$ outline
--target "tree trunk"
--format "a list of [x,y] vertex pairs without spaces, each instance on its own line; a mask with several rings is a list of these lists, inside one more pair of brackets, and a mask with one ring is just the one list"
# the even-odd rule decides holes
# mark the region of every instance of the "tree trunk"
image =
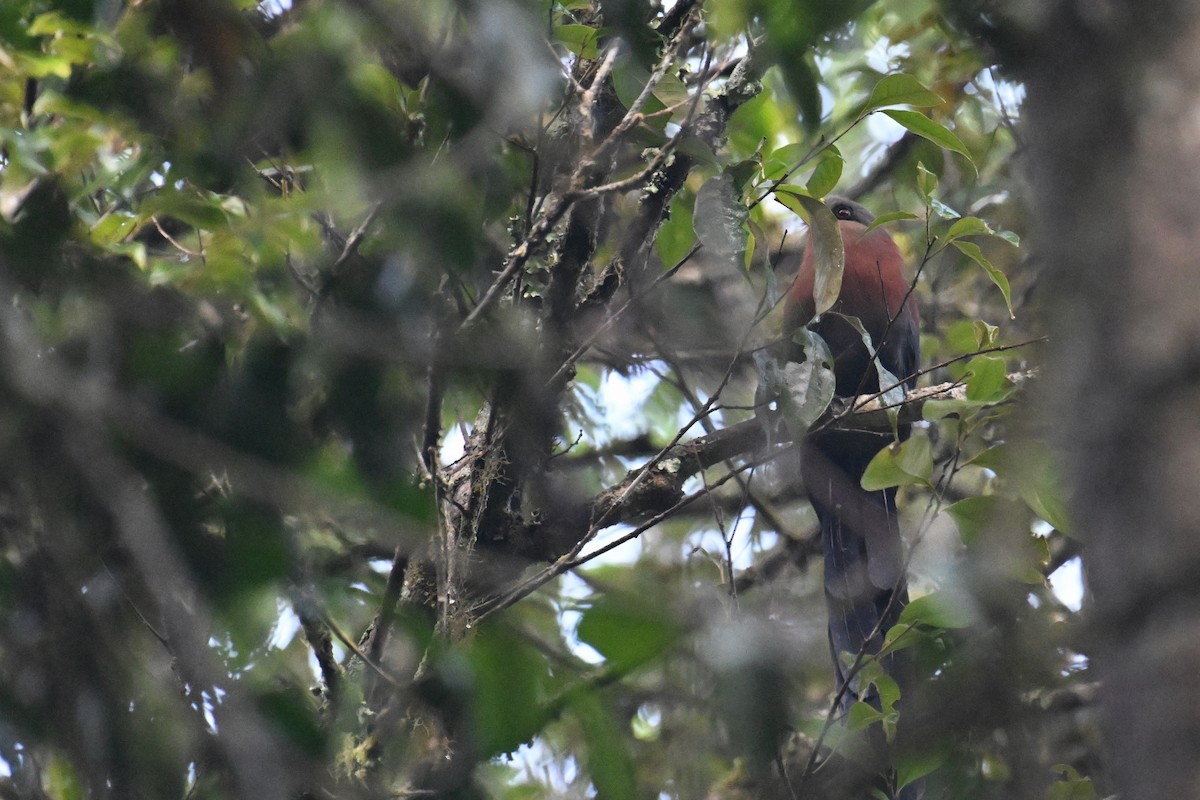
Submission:
[[1009,4],[1014,13],[996,38],[1026,80],[1039,245],[1053,271],[1048,309],[1057,354],[1049,369],[1052,412],[1065,439],[1068,468],[1077,489],[1074,505],[1092,597],[1095,664],[1103,676],[1106,736],[1121,798],[1197,797],[1200,787],[1200,517],[1200,269],[1200,9],[1188,1],[1144,4],[1129,1],[1097,4],[1061,2],[1045,6]]

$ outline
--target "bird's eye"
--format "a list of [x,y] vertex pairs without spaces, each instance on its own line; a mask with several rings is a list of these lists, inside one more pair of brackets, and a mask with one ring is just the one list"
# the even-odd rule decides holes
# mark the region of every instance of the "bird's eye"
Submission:
[[846,206],[840,206],[834,211],[837,218],[845,220],[851,219],[852,213],[852,209]]

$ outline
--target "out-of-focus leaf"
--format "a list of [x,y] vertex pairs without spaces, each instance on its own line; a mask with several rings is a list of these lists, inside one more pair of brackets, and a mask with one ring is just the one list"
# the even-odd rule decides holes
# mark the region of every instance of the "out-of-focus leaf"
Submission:
[[187,193],[171,191],[161,193],[147,199],[141,210],[145,220],[157,215],[175,218],[198,229],[211,230],[227,224],[230,216],[218,196],[195,193]]
[[1072,529],[1067,506],[1065,488],[1055,461],[1048,449],[1031,442],[1028,447],[1020,447],[1017,452],[1022,453],[1021,466],[1017,471],[1016,478],[1021,497],[1039,517],[1064,533],[1070,533]]
[[[618,63],[612,74],[613,88],[624,108],[631,108],[650,78],[650,72],[640,65],[629,63]],[[644,113],[651,113],[663,110],[667,106],[652,92],[640,110]],[[664,129],[668,121],[666,115],[646,120],[647,124],[657,130]]]
[[261,694],[257,697],[257,706],[267,720],[292,744],[308,755],[315,757],[321,756],[325,750],[327,742],[325,730],[319,723],[311,699],[297,689],[279,689]]
[[819,74],[816,64],[806,50],[802,50],[793,57],[782,60],[779,65],[783,72],[786,83],[801,113],[801,121],[807,130],[814,131],[820,124],[822,116],[822,100],[818,80]]
[[[1007,531],[1019,524],[1025,524],[1029,516],[1024,504],[999,495],[984,495],[963,499],[945,508],[946,513],[954,520],[964,544],[972,548],[982,541],[986,533],[995,525],[997,530]],[[1005,541],[1010,548],[1013,563],[1021,563],[1022,570],[1041,558],[1030,549],[1026,554],[1014,552],[1026,546],[1014,538]],[[1020,538],[1032,544],[1034,537],[1026,533],[1020,533]]]
[[836,380],[832,368],[832,357],[825,342],[820,336],[806,328],[802,328],[794,334],[793,341],[800,346],[804,354],[804,360],[799,362],[790,360],[770,376],[760,378],[769,384],[779,404],[782,418],[792,436],[799,436],[806,432],[828,407],[834,396]]
[[1061,780],[1051,784],[1046,791],[1046,800],[1098,800],[1098,795],[1091,779],[1084,777],[1074,768],[1065,764],[1057,764],[1053,769],[1062,776]]
[[632,800],[638,796],[635,767],[621,728],[595,692],[577,692],[571,703],[571,707],[583,730],[587,749],[586,759],[588,771],[596,788],[597,797],[603,800]]
[[469,642],[466,648],[472,676],[472,716],[477,744],[485,756],[510,752],[528,741],[540,730],[546,719],[544,684],[548,674],[548,666],[543,656],[521,637],[500,625],[483,625]]
[[43,78],[54,77],[64,79],[71,77],[72,63],[70,59],[61,56],[51,55],[18,54],[20,68],[32,78]]
[[964,606],[961,598],[955,598],[939,592],[934,592],[913,599],[902,611],[897,624],[912,625],[922,625],[950,629],[966,627],[972,623],[972,616]]
[[554,27],[554,40],[564,45],[568,50],[584,59],[595,59],[598,54],[598,44],[599,30],[590,26],[577,24],[567,24]]
[[671,201],[669,219],[660,227],[655,243],[655,249],[664,268],[670,268],[677,264],[691,249],[696,244],[696,233],[694,228],[693,215],[694,198],[681,191]]
[[584,611],[577,630],[578,637],[604,656],[610,667],[621,672],[639,667],[657,656],[672,644],[679,635],[679,630],[662,607],[647,605],[630,596],[611,591],[596,601],[591,607]]
[[748,212],[744,203],[740,202],[735,191],[733,177],[724,173],[708,180],[697,193],[693,221],[693,225],[697,238],[714,257],[729,259],[741,253],[745,247]]
[[898,753],[894,760],[893,765],[896,771],[897,789],[903,789],[921,778],[930,774],[944,763],[948,755],[947,748],[943,747],[930,746],[929,749],[924,749],[917,751],[905,751]]
[[970,460],[969,464],[993,470],[1002,480],[1002,486],[1015,491],[1034,513],[1060,531],[1069,533],[1071,528],[1067,506],[1065,489],[1054,453],[1044,443],[1030,442],[1003,443],[988,449]]
[[53,757],[46,767],[46,775],[44,789],[51,800],[84,800],[86,794],[84,786],[71,762],[64,757]]
[[967,498],[946,507],[945,511],[955,522],[962,539],[968,544],[981,538],[987,526],[996,515],[1003,499],[995,496],[988,495]]

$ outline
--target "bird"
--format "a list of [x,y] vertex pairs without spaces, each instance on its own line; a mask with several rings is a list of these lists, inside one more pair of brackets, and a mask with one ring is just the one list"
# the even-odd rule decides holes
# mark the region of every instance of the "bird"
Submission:
[[[904,552],[895,505],[896,488],[867,492],[860,482],[871,458],[894,440],[892,432],[822,430],[807,435],[800,441],[802,481],[820,523],[824,557],[824,588],[829,619],[828,634],[842,713],[860,699],[878,707],[877,693],[860,691],[848,673],[847,659],[880,651],[887,630],[894,625],[908,600]],[[838,298],[829,311],[816,318],[813,290],[815,280],[814,247],[806,247],[799,271],[784,298],[784,327],[789,334],[805,324],[826,341],[832,357],[836,396],[849,397],[892,389],[891,380],[881,386],[875,359],[908,390],[914,388],[918,369],[920,318],[916,297],[905,275],[905,260],[891,235],[881,227],[868,229],[875,217],[860,203],[832,194],[825,201],[837,222],[844,246],[845,266]],[[889,655],[882,659],[884,668],[894,677],[905,668],[899,656]],[[856,318],[869,335],[873,353],[848,318]],[[900,440],[908,439],[910,427],[901,424],[896,432]]]

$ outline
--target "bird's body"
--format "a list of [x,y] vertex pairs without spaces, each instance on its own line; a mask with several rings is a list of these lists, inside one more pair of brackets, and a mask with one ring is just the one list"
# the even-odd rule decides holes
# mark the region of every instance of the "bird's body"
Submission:
[[[824,582],[829,615],[829,636],[839,688],[848,683],[840,704],[845,710],[857,699],[873,700],[873,693],[862,694],[847,675],[846,662],[861,653],[876,653],[907,601],[904,558],[895,505],[895,488],[869,493],[859,483],[872,457],[892,440],[892,435],[866,432],[824,431],[807,436],[801,446],[804,485],[821,524],[824,553]],[[845,267],[838,299],[830,311],[814,322],[813,291],[815,272],[811,247],[807,249],[798,274],[785,299],[785,318],[789,331],[806,324],[825,339],[834,358],[837,396],[847,397],[890,389],[889,385],[881,386],[874,359],[910,388],[914,385],[919,355],[919,311],[905,275],[902,254],[884,228],[867,229],[873,218],[859,203],[831,196],[827,202],[837,221],[844,243]],[[857,318],[870,337],[875,354],[846,317]],[[892,673],[898,666],[890,659],[883,665]],[[908,426],[900,426],[899,438],[908,438]]]

